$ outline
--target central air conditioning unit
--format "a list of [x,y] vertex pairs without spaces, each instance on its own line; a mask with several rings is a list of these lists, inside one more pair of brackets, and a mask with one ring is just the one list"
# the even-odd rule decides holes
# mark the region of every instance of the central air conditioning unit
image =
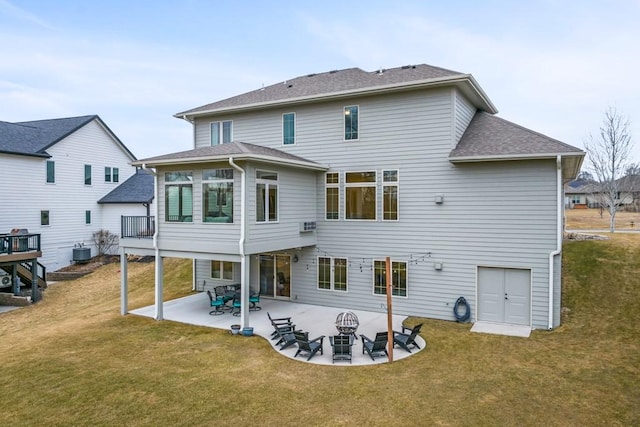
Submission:
[[13,286],[12,285],[12,277],[7,275],[3,276],[1,276],[0,283],[0,287],[4,288]]

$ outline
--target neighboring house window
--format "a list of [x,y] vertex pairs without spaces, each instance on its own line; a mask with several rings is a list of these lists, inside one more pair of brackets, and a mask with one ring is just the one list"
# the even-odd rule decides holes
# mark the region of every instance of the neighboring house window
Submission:
[[217,145],[223,143],[228,143],[232,141],[232,121],[225,121],[221,122],[213,122],[210,124],[211,140],[211,145]]
[[367,171],[365,172],[347,172],[345,175],[345,219],[350,220],[376,220],[376,171]]
[[321,289],[341,291],[347,291],[347,258],[318,257],[318,288]]
[[167,172],[165,175],[165,209],[166,221],[173,222],[193,222],[193,206],[192,183],[192,172]]
[[105,182],[113,182],[115,183],[119,181],[119,169],[114,167],[113,168],[109,167],[105,167]]
[[[392,279],[392,296],[407,296],[407,262],[391,261]],[[374,294],[381,295],[386,295],[386,262],[381,260],[374,260]]]
[[203,171],[203,221],[214,223],[233,223],[233,169],[212,169]]
[[211,277],[214,279],[233,280],[233,262],[226,261],[222,261],[212,260],[211,263]]
[[47,161],[46,164],[46,182],[49,183],[55,183],[55,162],[53,161]]
[[295,144],[295,113],[285,113],[282,118],[283,122],[283,145],[290,145]]
[[48,210],[43,210],[39,213],[41,214],[41,225],[46,226],[50,225],[50,215]]
[[348,106],[344,108],[344,125],[345,129],[344,140],[358,140],[358,116],[359,106]]
[[398,170],[383,170],[383,220],[398,220]]
[[91,185],[92,183],[92,169],[91,165],[84,165],[84,184],[87,185]]
[[85,224],[91,224],[91,212],[90,210],[86,210],[85,213]]
[[278,220],[278,174],[274,172],[256,171],[256,222],[274,222]]
[[579,204],[581,203],[581,199],[580,195],[572,195],[571,202],[573,204]]
[[325,180],[325,190],[326,194],[325,199],[325,219],[330,220],[339,220],[339,173],[336,172],[326,173]]

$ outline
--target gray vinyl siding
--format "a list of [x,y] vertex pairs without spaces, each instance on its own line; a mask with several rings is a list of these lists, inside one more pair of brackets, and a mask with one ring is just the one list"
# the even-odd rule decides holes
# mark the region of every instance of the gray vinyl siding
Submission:
[[458,91],[454,89],[453,93],[454,101],[454,143],[452,149],[459,142],[467,127],[471,121],[477,109]]
[[[292,263],[291,298],[298,302],[383,312],[387,297],[373,294],[372,261],[390,256],[394,261],[407,261],[408,297],[394,297],[394,313],[453,320],[453,305],[458,296],[464,296],[472,306],[472,320],[476,315],[477,266],[532,269],[532,327],[546,328],[548,321],[548,255],[556,248],[555,160],[453,164],[448,161],[448,154],[462,134],[473,114],[473,109],[460,93],[443,89],[349,99],[341,101],[221,116],[214,120],[233,120],[235,140],[279,149],[329,166],[331,172],[340,172],[340,221],[324,221],[324,174],[283,170],[280,176],[281,216],[288,208],[295,221],[282,215],[283,224],[255,224],[255,195],[249,194],[247,215],[250,253],[280,250],[298,254],[299,262]],[[369,170],[377,172],[377,221],[344,221],[344,172]],[[348,258],[348,292],[317,290],[317,256]],[[399,169],[399,221],[382,221],[382,170]],[[298,219],[315,216],[319,226],[314,234],[317,244],[280,242],[269,247],[268,242],[281,240],[281,233],[292,233]],[[344,141],[343,108],[347,105],[359,105],[359,141]],[[296,112],[296,145],[282,146],[281,120],[283,112]],[[213,119],[198,119],[195,125],[196,147],[209,145],[208,125]],[[306,187],[288,189],[290,182],[314,180],[315,194]],[[248,190],[253,192],[255,174],[248,173]],[[195,237],[198,233],[180,237],[176,231],[174,243]],[[436,194],[444,194],[444,204],[435,204]],[[255,257],[250,257],[252,276],[256,274]],[[441,272],[434,269],[435,261],[444,263]]]
[[234,263],[233,272],[233,280],[224,280],[212,278],[211,267],[211,260],[196,260],[195,270],[196,284],[196,290],[201,291],[206,291],[208,290],[213,291],[216,286],[225,286],[240,283],[241,279],[241,272],[240,263]]

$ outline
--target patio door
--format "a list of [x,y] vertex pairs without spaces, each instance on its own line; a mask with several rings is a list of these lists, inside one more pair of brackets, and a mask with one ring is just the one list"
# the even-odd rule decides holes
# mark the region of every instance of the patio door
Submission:
[[291,276],[290,255],[263,255],[260,255],[260,290],[262,296],[269,297],[286,299],[290,299],[291,285],[290,280]]

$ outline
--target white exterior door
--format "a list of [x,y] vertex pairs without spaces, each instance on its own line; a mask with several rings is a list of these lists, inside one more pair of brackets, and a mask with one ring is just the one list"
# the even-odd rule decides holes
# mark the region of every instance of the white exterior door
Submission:
[[514,269],[478,267],[478,320],[497,323],[504,323],[520,325],[530,325],[530,304],[531,270]]

